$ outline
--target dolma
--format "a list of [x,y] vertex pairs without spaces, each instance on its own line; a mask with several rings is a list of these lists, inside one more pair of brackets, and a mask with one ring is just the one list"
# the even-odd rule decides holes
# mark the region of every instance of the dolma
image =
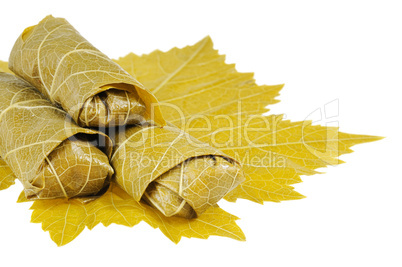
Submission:
[[26,197],[32,199],[70,198],[75,197],[94,196],[107,186],[114,171],[109,163],[109,157],[111,153],[112,144],[110,139],[102,133],[89,129],[81,128],[73,122],[66,112],[53,105],[39,92],[31,85],[25,81],[11,74],[0,72],[0,137],[0,155],[23,185]]
[[47,16],[36,25],[26,28],[16,41],[9,58],[9,68],[16,74],[32,84],[43,94],[54,103],[61,106],[80,126],[104,127],[117,125],[134,124],[144,120],[151,120],[162,126],[165,124],[155,96],[133,77],[91,44],[70,24],[65,19]]
[[199,141],[177,128],[168,125],[163,128],[150,125],[132,126],[116,132],[115,139],[116,145],[111,159],[111,163],[115,171],[115,181],[130,195],[136,200],[145,202],[157,209],[166,216],[177,216],[191,219],[200,215],[206,210],[217,202],[244,180],[244,175],[239,164],[233,159],[224,154],[217,149]]

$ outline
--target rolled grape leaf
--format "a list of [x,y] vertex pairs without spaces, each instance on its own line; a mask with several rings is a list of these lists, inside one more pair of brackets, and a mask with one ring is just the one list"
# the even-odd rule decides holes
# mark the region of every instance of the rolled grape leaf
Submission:
[[[11,74],[5,73],[0,73],[0,92],[1,96],[0,105],[0,157],[4,159],[8,166],[23,185],[27,199],[69,198],[83,196],[94,196],[108,185],[113,170],[109,163],[112,144],[110,139],[105,135],[93,130],[82,128],[72,122],[67,113],[51,104],[48,100],[27,82]],[[102,146],[102,150],[94,144]]]
[[92,45],[70,24],[65,19],[46,16],[39,24],[26,28],[16,41],[9,58],[9,68],[17,75],[25,79],[37,88],[43,94],[54,103],[59,105],[81,126],[89,126],[100,127],[138,123],[143,120],[152,120],[163,127],[165,123],[156,99],[152,93],[119,66]]
[[143,201],[157,209],[167,217],[176,216],[192,219],[200,215],[215,204],[244,180],[244,175],[238,163],[233,159],[224,154],[217,149],[201,142],[175,127],[167,126],[163,128],[149,125],[133,126],[126,129],[117,131],[115,137],[116,145],[111,159],[111,163],[115,170],[115,180],[123,189],[137,201]]

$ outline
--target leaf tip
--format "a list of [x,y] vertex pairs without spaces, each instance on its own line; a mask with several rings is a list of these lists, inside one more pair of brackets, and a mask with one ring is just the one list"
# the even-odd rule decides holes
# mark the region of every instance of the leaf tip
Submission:
[[372,141],[377,141],[387,138],[384,136],[372,136]]

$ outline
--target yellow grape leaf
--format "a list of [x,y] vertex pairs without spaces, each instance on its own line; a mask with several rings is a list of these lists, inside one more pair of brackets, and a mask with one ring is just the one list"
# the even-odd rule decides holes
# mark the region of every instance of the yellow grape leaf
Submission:
[[[226,196],[227,200],[234,201],[238,198],[245,198],[256,202],[289,200],[304,198],[301,194],[294,191],[291,184],[301,182],[300,175],[310,175],[316,173],[314,170],[321,167],[342,163],[337,156],[352,152],[350,146],[381,139],[373,136],[348,134],[339,132],[337,128],[311,125],[310,121],[295,122],[283,121],[282,115],[261,116],[267,111],[266,105],[278,102],[275,98],[282,86],[259,86],[255,83],[252,73],[238,73],[232,64],[225,64],[223,55],[214,50],[211,38],[207,37],[196,44],[182,49],[174,48],[167,52],[155,51],[148,55],[137,56],[132,53],[115,61],[152,91],[160,101],[165,119],[202,141],[214,146],[243,164],[247,180]],[[260,162],[254,164],[253,159]]]
[[253,78],[253,73],[240,73],[236,71],[234,64],[225,64],[225,55],[219,55],[217,50],[214,50],[211,39],[207,37],[194,45],[180,49],[175,48],[165,53],[157,50],[147,55],[138,56],[132,53],[115,61],[128,72],[142,82],[157,97],[166,120],[174,124],[183,116],[191,116],[197,114],[235,114],[239,112],[239,103],[242,103],[241,114],[261,114],[268,111],[267,105],[279,102],[275,98],[284,85],[264,86],[257,86]]
[[132,227],[142,221],[144,221],[154,228],[158,228],[170,239],[177,244],[183,236],[188,237],[207,238],[212,235],[226,236],[238,240],[245,240],[245,236],[235,222],[238,218],[228,213],[216,206],[213,207],[196,219],[191,220],[180,218],[167,218],[154,209],[146,205],[140,204],[112,182],[110,189],[103,195],[94,201],[87,203],[83,203],[78,200],[36,200],[32,206],[32,222],[37,223],[42,223],[42,229],[49,232],[52,240],[59,246],[65,245],[77,237],[86,227],[93,229],[99,222],[108,227],[111,223]]
[[27,199],[24,191],[22,191],[19,196],[17,200],[17,203],[20,203],[29,202],[33,200],[29,200]]
[[0,190],[2,190],[6,189],[15,183],[16,176],[15,178],[15,176],[4,160],[0,158]]
[[234,201],[238,198],[248,199],[260,203],[264,201],[272,201],[276,202],[302,198],[303,196],[293,190],[292,184],[301,182],[300,175],[309,175],[317,173],[315,169],[329,165],[336,165],[343,162],[337,158],[343,154],[352,152],[350,146],[358,144],[377,140],[381,138],[364,135],[356,135],[339,132],[337,128],[312,125],[310,121],[294,122],[283,120],[281,116],[273,115],[269,116],[228,116],[224,118],[220,117],[208,116],[192,120],[187,129],[192,135],[201,141],[217,147],[223,152],[241,162],[247,180],[225,197],[228,201]]
[[31,222],[36,223],[41,223],[43,231],[48,231],[52,240],[59,246],[67,244],[73,240],[85,229],[85,225],[88,215],[86,206],[77,200],[54,199],[52,200],[36,200],[31,207],[32,211]]
[[196,219],[187,219],[176,217],[171,217],[167,218],[155,209],[136,201],[123,190],[117,186],[112,186],[112,189],[96,201],[88,204],[91,206],[91,213],[94,214],[96,219],[92,222],[90,228],[100,222],[106,226],[114,223],[131,227],[143,220],[154,228],[158,228],[170,239],[177,244],[182,237],[195,237],[205,239],[212,235],[224,236],[239,240],[246,240],[242,231],[235,222],[239,218],[226,212],[217,206],[212,207]]

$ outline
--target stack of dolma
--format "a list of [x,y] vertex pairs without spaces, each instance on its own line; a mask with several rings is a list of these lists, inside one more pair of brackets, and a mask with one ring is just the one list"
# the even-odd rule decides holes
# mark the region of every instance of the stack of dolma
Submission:
[[[102,194],[111,182],[115,182],[136,200],[150,205],[166,216],[178,216],[191,219],[196,217],[215,204],[245,179],[239,163],[213,147],[201,142],[179,129],[165,122],[157,101],[150,91],[82,37],[65,19],[48,16],[37,25],[27,28],[18,39],[13,48],[9,60],[9,67],[16,75],[0,73],[0,91],[3,97],[0,102],[0,155],[22,183],[27,199],[71,198],[92,199]],[[118,131],[110,137],[100,130],[112,128]]]

